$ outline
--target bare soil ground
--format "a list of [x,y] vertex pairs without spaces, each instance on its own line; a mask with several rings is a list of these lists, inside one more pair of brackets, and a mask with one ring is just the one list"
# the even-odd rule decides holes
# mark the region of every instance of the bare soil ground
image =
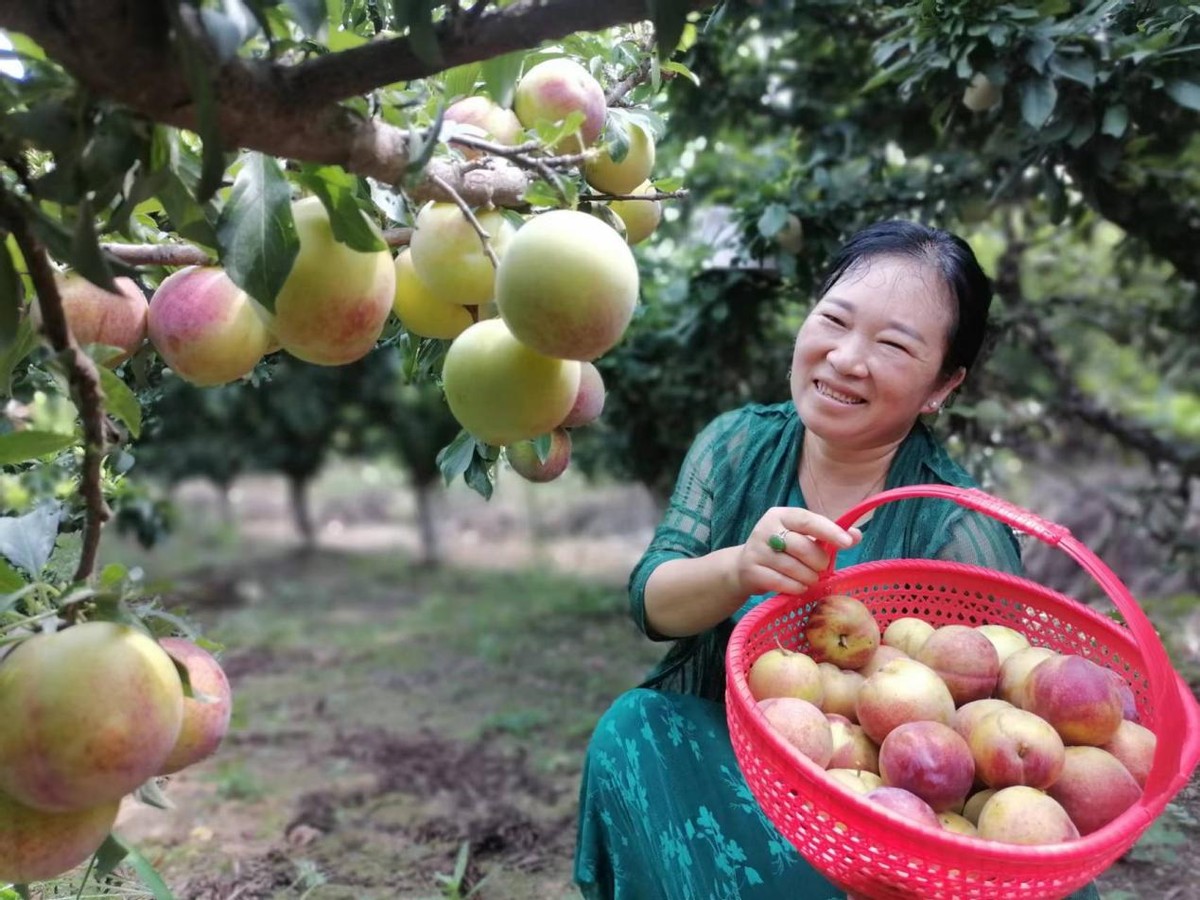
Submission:
[[[332,483],[317,506],[322,528],[317,550],[298,547],[280,484],[245,483],[234,497],[239,523],[236,534],[213,528],[214,498],[198,487],[180,494],[189,511],[182,534],[150,555],[122,543],[109,554],[175,582],[170,596],[226,648],[223,660],[237,696],[233,729],[219,755],[173,778],[164,788],[175,809],[165,812],[130,802],[117,829],[153,862],[179,900],[438,898],[471,896],[485,900],[576,897],[570,878],[579,769],[591,726],[614,696],[635,682],[662,650],[638,636],[625,615],[624,579],[655,524],[652,503],[633,489],[581,490],[576,484],[557,495],[508,491],[486,505],[452,492],[438,514],[445,564],[439,571],[420,567],[409,499],[391,483],[366,485],[361,471],[350,479],[360,492]],[[1200,788],[1195,778],[1138,845],[1099,880],[1105,900],[1200,900]]]

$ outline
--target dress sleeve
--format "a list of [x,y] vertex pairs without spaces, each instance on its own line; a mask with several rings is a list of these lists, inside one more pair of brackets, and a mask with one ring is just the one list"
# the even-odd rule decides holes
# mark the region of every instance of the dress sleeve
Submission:
[[1019,544],[1012,529],[1006,525],[982,513],[967,510],[951,520],[946,529],[945,541],[935,554],[935,558],[977,565],[1017,575],[1023,574]]
[[629,582],[630,612],[635,624],[652,640],[671,640],[650,629],[646,623],[644,602],[645,586],[653,571],[665,561],[680,558],[698,558],[712,551],[714,503],[714,488],[717,473],[726,454],[733,413],[727,413],[714,420],[701,431],[686,456],[665,513],[647,549],[632,571]]

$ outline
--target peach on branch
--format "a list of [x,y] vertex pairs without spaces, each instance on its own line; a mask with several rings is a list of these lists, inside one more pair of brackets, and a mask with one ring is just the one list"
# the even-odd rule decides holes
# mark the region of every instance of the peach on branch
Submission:
[[[395,297],[395,265],[387,248],[362,253],[335,239],[328,213],[319,198],[308,197],[291,204],[300,245],[298,254],[277,298],[269,324],[283,348],[294,357],[317,365],[344,365],[362,358],[373,348],[392,309]],[[364,221],[378,235],[378,228],[363,214]]]
[[589,424],[599,418],[602,413],[606,397],[605,387],[602,376],[596,366],[590,362],[582,362],[581,367],[580,386],[574,404],[566,417],[559,427],[570,428]]
[[421,337],[452,340],[473,323],[471,313],[466,307],[446,302],[429,290],[418,278],[412,263],[411,250],[405,249],[398,254],[395,261],[395,291],[393,303],[393,310],[403,326],[410,333]]
[[914,721],[898,726],[890,732],[879,747],[879,771],[885,785],[904,788],[922,798],[937,812],[960,808],[974,783],[975,767],[970,748],[960,735],[947,725],[934,721]]
[[1042,662],[1031,670],[1025,684],[1025,707],[1048,721],[1059,733],[1067,744],[1103,745],[1110,740],[1124,718],[1121,696],[1108,670],[1086,658],[1075,655],[1060,655]]
[[[444,120],[461,125],[473,126],[479,130],[482,137],[490,142],[507,146],[514,146],[520,140],[522,129],[521,123],[513,111],[500,106],[488,97],[478,95],[460,99],[449,105],[444,112]],[[450,144],[457,147],[466,158],[476,158],[482,155],[482,151],[458,145],[451,139]]]
[[[496,268],[484,248],[483,238],[455,203],[429,202],[417,214],[410,245],[411,259],[417,277],[431,294],[446,303],[468,306],[483,304],[493,299],[496,287]],[[500,211],[494,210],[476,210],[473,214],[486,234],[492,251],[498,259],[503,260],[517,231]]]
[[639,125],[631,124],[628,129],[628,140],[627,151],[620,161],[614,160],[608,145],[603,146],[596,157],[585,164],[584,171],[585,179],[589,185],[599,191],[614,194],[628,194],[647,181],[654,166],[656,153],[653,137]]
[[539,123],[551,125],[565,121],[574,113],[582,117],[577,134],[565,137],[554,146],[559,153],[577,153],[596,143],[604,127],[607,107],[603,89],[597,80],[579,63],[564,57],[539,62],[523,73],[517,83],[514,94],[514,111],[521,124],[532,130]]
[[1081,745],[1067,747],[1063,769],[1059,777],[1048,789],[1048,794],[1060,803],[1082,835],[1086,835],[1106,825],[1135,804],[1142,794],[1142,789],[1126,768],[1115,756],[1097,747]]
[[1029,673],[1040,663],[1059,654],[1049,648],[1032,646],[1013,652],[1001,666],[996,688],[996,696],[1017,707],[1024,708],[1024,691]]
[[856,704],[858,693],[866,678],[858,670],[842,669],[830,662],[820,662],[818,666],[822,684],[823,698],[819,706],[827,713],[844,716],[851,721],[857,722]]
[[1000,666],[998,654],[993,644],[984,634],[968,626],[949,624],[938,628],[921,644],[914,657],[937,672],[949,689],[957,706],[990,696],[995,688]]
[[935,629],[933,625],[926,621],[917,617],[905,616],[894,620],[885,627],[881,637],[882,643],[900,650],[908,656],[915,659],[918,651]]
[[832,755],[828,763],[828,767],[861,770],[879,773],[879,749],[867,736],[860,726],[841,715],[826,713],[830,725],[833,744]]
[[475,438],[494,445],[508,445],[546,433],[556,428],[570,409],[578,390],[580,367],[578,362],[548,357],[533,350],[517,340],[499,318],[474,323],[455,339],[447,352],[442,371],[443,389],[452,415]]
[[1079,832],[1067,813],[1059,803],[1043,791],[1027,786],[1011,786],[998,791],[984,804],[977,823],[978,837],[985,839],[1014,844],[1031,845],[1049,844],[1078,839]]
[[[610,202],[609,208],[625,225],[625,242],[631,247],[649,238],[657,229],[663,217],[662,201],[655,199],[619,199]],[[655,197],[658,191],[648,180],[624,194],[629,197]]]
[[1114,756],[1126,767],[1140,787],[1144,788],[1149,773],[1152,767],[1157,743],[1156,734],[1145,727],[1130,720],[1123,720],[1108,742],[1101,747]]
[[49,812],[28,807],[0,792],[0,885],[7,882],[23,884],[55,878],[87,860],[101,845],[110,833],[119,809],[119,801],[115,800],[84,809],[64,812]]
[[1061,772],[1064,758],[1064,745],[1059,735],[1049,723],[1028,711],[1012,708],[985,715],[973,728],[968,742],[974,759],[978,778],[988,786],[994,788],[1022,785],[1043,789],[1054,783]]
[[532,440],[521,441],[510,445],[505,449],[510,468],[525,480],[536,483],[544,483],[556,479],[567,469],[571,457],[572,441],[569,433],[560,427],[550,432],[550,445],[545,459],[539,459],[535,444]]
[[77,273],[55,276],[63,313],[76,342],[82,346],[94,344],[118,348],[120,353],[104,361],[109,366],[115,366],[129,357],[140,347],[146,336],[148,304],[144,294],[130,278],[120,277],[112,279],[117,292],[111,292],[93,283]]
[[747,684],[754,699],[761,700],[776,697],[796,697],[820,706],[824,700],[823,683],[818,664],[808,655],[779,646],[766,651],[753,662],[747,674]]
[[1016,651],[1030,647],[1028,639],[1020,632],[1008,626],[997,624],[986,624],[975,627],[977,631],[985,636],[991,641],[997,652],[1000,664]]
[[893,729],[907,722],[929,720],[948,725],[952,721],[955,709],[949,690],[939,676],[926,666],[914,660],[899,658],[891,661],[866,679],[860,691],[856,706],[857,718],[870,738],[880,744]]
[[635,258],[616,232],[597,218],[574,210],[555,210],[534,216],[515,234],[496,274],[495,293],[499,313],[517,339],[539,353],[556,358],[589,361],[605,353],[621,339],[632,318],[639,292],[639,276]]
[[187,673],[193,696],[183,698],[183,717],[179,736],[158,774],[171,774],[205,759],[215,753],[228,731],[232,709],[232,697],[230,685],[220,664],[208,651],[193,642],[183,638],[168,637],[160,640],[159,644]]
[[810,653],[817,662],[830,662],[844,669],[856,669],[864,665],[872,656],[880,643],[880,629],[869,608],[858,599],[847,595],[830,595],[819,600],[810,612],[804,626],[804,634],[810,648]]
[[808,701],[793,697],[774,697],[758,701],[758,707],[768,722],[791,745],[821,768],[827,768],[833,752],[831,726],[824,713],[816,706]]
[[193,267],[177,270],[161,282],[151,298],[148,313],[148,331],[151,342],[165,363],[179,376],[190,383],[201,386],[219,385],[245,377],[267,352],[273,340],[263,315],[246,293],[237,287],[220,267]]
[[999,104],[1002,98],[1001,89],[997,86],[982,72],[975,72],[972,77],[962,96],[962,104],[975,113],[989,110]]
[[51,812],[80,810],[116,801],[157,774],[177,741],[183,721],[182,683],[172,661],[153,639],[133,628],[97,620],[26,639],[0,663],[0,756],[0,790],[24,805]]

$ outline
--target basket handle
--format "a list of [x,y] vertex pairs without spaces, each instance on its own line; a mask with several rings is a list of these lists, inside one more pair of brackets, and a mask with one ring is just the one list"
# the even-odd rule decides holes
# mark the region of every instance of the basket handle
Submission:
[[[1108,595],[1122,615],[1145,656],[1155,709],[1163,710],[1168,692],[1179,693],[1185,711],[1184,740],[1173,753],[1166,741],[1158,741],[1152,766],[1145,787],[1146,797],[1172,796],[1188,779],[1192,762],[1200,755],[1200,713],[1192,693],[1176,674],[1157,633],[1137,602],[1113,571],[1065,527],[1048,521],[1023,508],[978,489],[964,489],[948,485],[929,484],[893,488],[868,497],[850,509],[836,521],[839,526],[846,530],[868,512],[886,503],[909,498],[930,498],[950,500],[962,506],[985,514],[1063,551],[1086,571]],[[822,542],[829,555],[829,564],[821,575],[822,579],[833,575],[838,548]]]

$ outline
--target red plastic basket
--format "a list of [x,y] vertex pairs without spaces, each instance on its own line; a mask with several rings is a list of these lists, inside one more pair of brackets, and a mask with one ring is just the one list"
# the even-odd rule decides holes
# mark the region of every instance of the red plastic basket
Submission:
[[[753,609],[735,626],[727,651],[727,714],[735,755],[749,786],[767,816],[813,866],[848,891],[864,897],[963,900],[967,898],[1062,898],[1091,881],[1130,847],[1186,783],[1200,758],[1200,707],[1185,682],[1174,671],[1155,630],[1118,577],[1065,528],[981,491],[929,485],[888,490],[865,500],[838,520],[846,528],[876,506],[908,498],[943,498],[988,515],[1064,551],[1101,585],[1125,619],[1125,627],[1064,595],[1028,580],[982,567],[944,561],[903,559],[864,563],[835,572],[833,559],[819,582],[802,595],[776,595]],[[791,649],[806,650],[803,626],[816,601],[833,594],[850,594],[867,604],[883,628],[896,617],[916,616],[936,624],[1004,624],[1023,632],[1033,644],[1087,657],[1121,674],[1134,690],[1141,723],[1156,733],[1157,750],[1141,800],[1114,821],[1077,841],[1041,846],[1011,845],[930,830],[836,786],[823,770],[782,740],[757,708],[745,678],[755,659],[779,643]]]

